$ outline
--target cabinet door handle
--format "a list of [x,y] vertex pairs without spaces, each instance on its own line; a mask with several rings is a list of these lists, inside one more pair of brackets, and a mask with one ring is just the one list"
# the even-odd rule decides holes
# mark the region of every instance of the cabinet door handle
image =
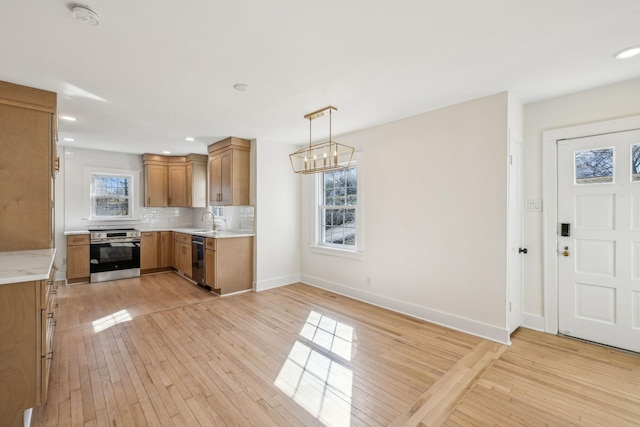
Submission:
[[149,195],[148,198],[147,206],[148,204],[148,207],[151,203],[151,200],[149,199],[151,199]]

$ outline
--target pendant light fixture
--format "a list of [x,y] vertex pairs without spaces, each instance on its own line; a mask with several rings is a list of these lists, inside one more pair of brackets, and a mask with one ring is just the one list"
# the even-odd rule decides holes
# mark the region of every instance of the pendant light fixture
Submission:
[[[349,168],[354,152],[354,148],[334,141],[332,139],[332,112],[337,110],[334,106],[329,106],[306,115],[303,117],[309,120],[309,145],[291,154],[290,157],[291,164],[295,173],[306,174],[311,174]],[[323,116],[328,112],[329,114],[329,137],[328,141],[312,144],[312,120]]]

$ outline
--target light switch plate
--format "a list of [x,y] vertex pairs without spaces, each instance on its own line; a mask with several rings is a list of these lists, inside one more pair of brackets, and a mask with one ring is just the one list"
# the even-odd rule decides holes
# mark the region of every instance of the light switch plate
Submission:
[[537,199],[535,200],[528,200],[527,203],[527,209],[528,211],[537,212],[542,212],[542,200]]

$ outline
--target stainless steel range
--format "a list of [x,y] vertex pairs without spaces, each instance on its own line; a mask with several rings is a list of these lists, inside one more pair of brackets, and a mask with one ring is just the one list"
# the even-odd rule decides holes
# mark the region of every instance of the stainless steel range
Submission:
[[136,277],[140,276],[140,231],[133,228],[121,228],[119,229],[90,229],[90,282],[97,282],[127,278]]

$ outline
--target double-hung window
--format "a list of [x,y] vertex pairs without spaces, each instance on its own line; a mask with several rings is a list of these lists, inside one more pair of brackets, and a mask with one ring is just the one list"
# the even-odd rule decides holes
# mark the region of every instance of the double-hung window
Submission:
[[320,243],[324,245],[336,246],[350,249],[354,249],[357,245],[356,226],[357,194],[357,167],[351,167],[347,169],[324,172],[322,178],[322,201],[320,209],[321,226]]
[[333,254],[345,254],[345,251],[361,254],[363,249],[361,233],[362,223],[361,203],[359,192],[359,165],[352,161],[351,166],[347,169],[326,172],[319,174],[317,185],[317,236],[316,250],[325,253],[330,253],[332,249],[342,250]]
[[90,192],[91,208],[91,215],[92,219],[132,219],[132,214],[133,190],[134,180],[132,175],[119,175],[113,174],[93,173],[91,176],[91,188]]

